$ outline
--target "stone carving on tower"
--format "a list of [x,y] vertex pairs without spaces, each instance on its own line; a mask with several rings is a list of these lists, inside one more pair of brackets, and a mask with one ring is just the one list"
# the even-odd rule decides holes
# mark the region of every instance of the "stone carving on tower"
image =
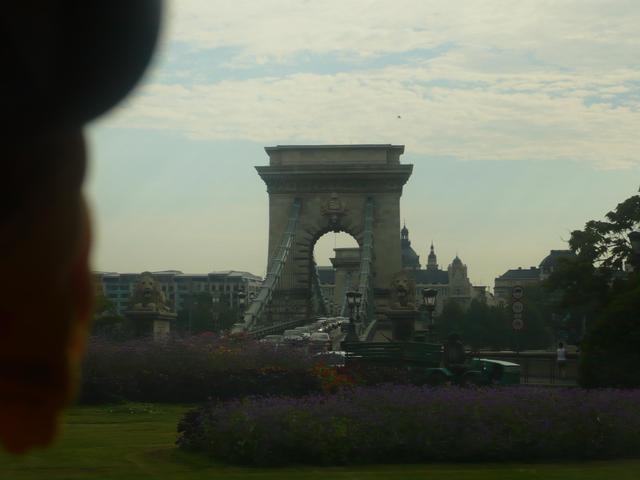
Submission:
[[134,311],[169,312],[171,311],[167,304],[166,299],[164,294],[150,272],[143,272],[140,277],[138,283],[135,285],[133,294],[130,299],[130,310]]
[[392,277],[390,293],[390,309],[395,310],[415,310],[416,285],[413,277],[407,272],[403,270],[397,273]]
[[136,337],[152,336],[155,340],[161,340],[167,337],[170,333],[171,329],[171,325],[175,320],[177,316],[167,304],[166,298],[160,287],[150,272],[143,272],[134,288],[134,291],[129,301],[129,308],[125,313],[126,317],[130,319],[133,323]]
[[342,223],[342,219],[347,213],[347,209],[336,193],[332,193],[331,196],[321,208],[321,212],[324,217],[327,218],[329,225],[334,231],[339,229]]

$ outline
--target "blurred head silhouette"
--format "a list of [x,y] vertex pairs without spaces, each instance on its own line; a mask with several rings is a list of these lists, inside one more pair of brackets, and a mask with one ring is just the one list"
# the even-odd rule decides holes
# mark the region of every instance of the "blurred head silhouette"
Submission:
[[113,0],[109,2],[85,2],[66,0],[26,0],[4,4],[0,12],[0,37],[4,61],[0,89],[3,137],[1,145],[3,186],[0,190],[0,267],[3,273],[0,277],[0,444],[11,452],[20,453],[34,447],[48,445],[55,436],[61,411],[72,401],[91,310],[93,290],[89,265],[90,241],[90,221],[82,190],[86,161],[86,149],[82,131],[85,124],[114,106],[135,86],[150,60],[158,34],[161,12],[160,0]]

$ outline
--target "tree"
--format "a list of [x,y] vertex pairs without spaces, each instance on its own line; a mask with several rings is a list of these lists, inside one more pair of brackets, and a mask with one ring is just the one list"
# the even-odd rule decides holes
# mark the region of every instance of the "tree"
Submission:
[[183,309],[177,312],[176,327],[179,332],[190,334],[196,334],[215,331],[213,310],[212,295],[208,292],[200,292],[190,294],[186,296]]
[[459,303],[454,300],[447,300],[444,305],[441,313],[437,321],[437,331],[440,339],[444,341],[451,333],[463,334],[463,325],[464,313]]
[[546,283],[546,287],[558,296],[557,307],[563,309],[572,316],[587,318],[590,326],[582,343],[579,381],[585,387],[623,386],[627,387],[640,386],[640,375],[635,373],[640,355],[640,290],[639,273],[627,274],[622,269],[632,255],[629,234],[640,226],[640,195],[634,195],[606,214],[604,222],[593,220],[586,223],[584,230],[576,230],[570,235],[569,246],[576,255],[575,259],[561,261]]
[[640,323],[640,285],[634,289],[624,292],[618,296],[606,307],[589,333],[584,343],[579,368],[579,378],[581,385],[588,388],[601,387],[633,388],[640,386]]
[[102,294],[96,296],[93,321],[91,327],[91,334],[105,337],[112,340],[125,340],[133,337],[133,329],[129,321],[123,316],[118,313],[115,304],[109,298]]
[[574,258],[559,259],[556,267],[545,283],[545,288],[555,296],[554,310],[579,322],[584,316],[591,324],[622,288],[628,280],[621,270],[631,256],[632,252],[628,236],[640,226],[640,195],[634,195],[618,205],[614,210],[606,214],[605,221],[592,220],[586,223],[584,230],[576,230],[572,232],[569,242],[570,249],[576,254]]
[[441,340],[445,339],[454,332],[460,335],[464,343],[474,349],[487,349],[501,350],[506,348],[533,349],[543,349],[548,347],[550,343],[549,331],[544,321],[544,313],[543,306],[538,295],[534,295],[532,290],[531,299],[523,299],[525,306],[523,317],[526,328],[518,333],[513,331],[510,310],[500,306],[489,306],[483,301],[476,299],[472,300],[469,307],[465,312],[457,302],[451,300],[446,302],[440,315],[437,320],[438,330]]
[[630,257],[632,252],[629,240],[629,234],[640,226],[640,195],[635,195],[620,203],[616,208],[605,215],[606,221],[599,221],[593,220],[586,223],[585,229],[572,232],[569,242],[570,248],[581,258],[606,272],[621,270]]

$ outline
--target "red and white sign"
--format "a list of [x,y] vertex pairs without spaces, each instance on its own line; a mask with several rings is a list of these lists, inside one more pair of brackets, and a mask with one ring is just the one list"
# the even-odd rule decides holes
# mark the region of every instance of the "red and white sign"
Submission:
[[523,312],[524,308],[522,302],[518,301],[514,301],[512,304],[512,310],[514,314],[520,314]]
[[521,299],[522,298],[524,294],[524,290],[522,286],[518,285],[516,286],[514,286],[512,290],[512,297],[517,300]]

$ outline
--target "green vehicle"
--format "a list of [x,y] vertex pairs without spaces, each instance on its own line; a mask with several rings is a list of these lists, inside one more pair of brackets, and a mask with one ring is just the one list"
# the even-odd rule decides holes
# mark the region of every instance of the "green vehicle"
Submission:
[[478,358],[473,358],[469,363],[469,372],[479,372],[479,384],[486,385],[519,385],[521,373],[519,364],[498,360]]
[[520,385],[520,365],[504,361],[480,358],[473,358],[467,361],[467,356],[459,337],[451,336],[444,345],[431,343],[417,342],[372,342],[344,343],[342,348],[346,351],[345,366],[356,365],[374,365],[387,367],[406,368],[414,374],[417,382],[435,385],[449,384],[466,385]]

